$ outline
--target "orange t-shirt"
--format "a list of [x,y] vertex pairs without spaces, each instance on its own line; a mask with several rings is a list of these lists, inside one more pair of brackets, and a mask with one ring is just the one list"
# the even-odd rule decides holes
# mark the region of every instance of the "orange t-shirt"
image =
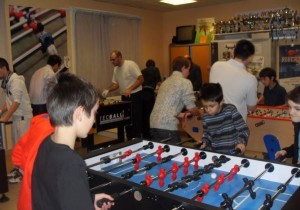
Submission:
[[26,133],[25,133],[14,147],[12,154],[12,160],[15,166],[21,168],[24,172],[18,202],[18,210],[32,210],[31,189],[31,180],[34,163],[39,147],[42,141],[49,135],[54,132],[54,128],[55,127],[51,126],[48,114],[42,114],[34,117],[31,122],[30,126]]

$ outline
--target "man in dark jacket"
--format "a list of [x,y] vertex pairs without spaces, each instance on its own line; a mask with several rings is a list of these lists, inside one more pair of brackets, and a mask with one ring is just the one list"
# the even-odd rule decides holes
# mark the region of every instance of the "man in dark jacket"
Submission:
[[193,91],[199,91],[202,85],[202,75],[201,71],[200,66],[196,65],[198,64],[193,63],[191,57],[188,55],[183,56],[188,59],[190,62],[190,73],[188,77],[188,78],[192,83],[193,87]]

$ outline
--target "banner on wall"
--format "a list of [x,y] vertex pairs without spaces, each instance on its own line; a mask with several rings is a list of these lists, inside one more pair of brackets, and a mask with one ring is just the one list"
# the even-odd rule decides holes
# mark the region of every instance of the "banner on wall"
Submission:
[[9,21],[11,40],[12,58],[14,71],[24,76],[28,87],[32,74],[39,68],[46,65],[49,55],[57,54],[62,58],[65,66],[66,66],[67,50],[67,38],[66,15],[65,10],[57,9],[28,7],[17,5],[9,5]]
[[199,18],[198,20],[197,18],[196,31],[195,43],[206,44],[208,44],[214,41],[215,31],[214,25],[215,23],[215,19],[213,18]]
[[296,87],[300,85],[300,44],[296,44],[294,45],[283,45],[279,46],[279,60],[278,58],[279,80],[281,85],[286,88],[287,92]]

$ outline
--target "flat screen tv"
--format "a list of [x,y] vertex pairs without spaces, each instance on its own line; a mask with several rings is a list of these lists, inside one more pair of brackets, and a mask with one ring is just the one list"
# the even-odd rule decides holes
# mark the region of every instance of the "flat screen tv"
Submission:
[[195,25],[188,25],[184,26],[180,26],[176,27],[176,43],[181,44],[195,43],[194,42],[196,33],[195,29]]

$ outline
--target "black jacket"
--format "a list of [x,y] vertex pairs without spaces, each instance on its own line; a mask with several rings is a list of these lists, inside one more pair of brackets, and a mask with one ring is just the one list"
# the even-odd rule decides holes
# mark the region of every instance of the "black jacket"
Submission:
[[292,162],[293,164],[297,164],[298,160],[298,156],[299,142],[299,135],[300,127],[300,123],[293,123],[294,125],[294,144],[293,144],[290,146],[282,149],[287,152],[286,158],[287,157],[289,158],[292,157]]

